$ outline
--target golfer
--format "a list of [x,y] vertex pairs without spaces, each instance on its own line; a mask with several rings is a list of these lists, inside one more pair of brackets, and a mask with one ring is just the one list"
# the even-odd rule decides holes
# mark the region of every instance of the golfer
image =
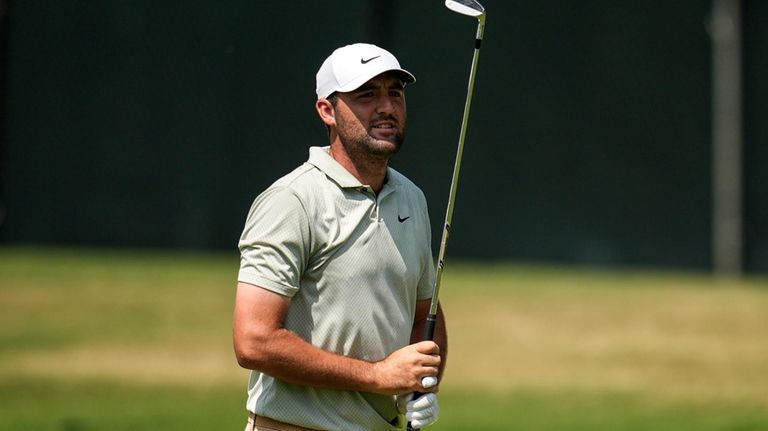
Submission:
[[[406,125],[405,85],[416,81],[390,52],[370,44],[355,44],[338,48],[325,60],[316,75],[316,111],[328,130],[329,146],[309,148],[309,160],[262,192],[255,200],[249,212],[239,244],[241,256],[234,316],[234,347],[239,365],[250,370],[247,407],[250,414],[246,430],[307,430],[370,431],[403,429],[408,419],[416,429],[435,423],[440,412],[435,394],[446,362],[447,339],[442,309],[438,314],[434,341],[422,341],[435,279],[426,199],[418,187],[387,164],[403,143]],[[412,400],[413,392],[422,394]]]

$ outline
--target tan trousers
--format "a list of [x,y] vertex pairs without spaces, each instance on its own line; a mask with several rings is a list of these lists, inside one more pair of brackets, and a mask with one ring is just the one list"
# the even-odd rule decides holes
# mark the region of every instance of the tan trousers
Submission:
[[305,428],[281,422],[262,416],[257,416],[250,412],[248,419],[248,423],[244,431],[319,431],[314,429]]

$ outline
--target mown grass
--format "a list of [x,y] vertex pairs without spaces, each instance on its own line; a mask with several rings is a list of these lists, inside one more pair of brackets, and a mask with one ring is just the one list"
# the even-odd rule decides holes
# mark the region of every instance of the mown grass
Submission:
[[[702,274],[578,269],[520,265],[452,264],[447,267],[440,296],[449,318],[450,340],[449,366],[440,395],[443,414],[432,430],[768,430],[768,282],[764,279],[714,279]],[[236,253],[212,254],[9,248],[0,248],[0,430],[210,430],[243,429],[246,372],[237,367],[231,351],[231,319],[237,263]]]

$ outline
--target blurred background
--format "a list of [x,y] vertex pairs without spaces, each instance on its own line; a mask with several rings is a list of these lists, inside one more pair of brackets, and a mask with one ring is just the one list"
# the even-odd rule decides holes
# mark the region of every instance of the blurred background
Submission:
[[[451,353],[440,396],[443,415],[433,430],[630,431],[763,431],[768,429],[768,126],[768,2],[756,0],[694,0],[629,2],[544,0],[536,2],[482,0],[489,13],[479,66],[441,299],[449,320]],[[236,245],[251,201],[268,185],[306,160],[309,146],[326,145],[326,133],[314,110],[315,71],[333,48],[368,40],[389,49],[419,81],[408,89],[409,128],[407,142],[391,163],[424,189],[431,209],[434,251],[440,238],[477,24],[444,8],[441,0],[340,0],[336,2],[87,0],[0,0],[0,431],[182,430],[243,429],[247,371],[237,367],[231,347],[231,320],[238,261]]]
[[[234,0],[223,6],[205,1],[4,1],[3,12],[3,112],[0,241],[5,243],[234,250],[249,204],[262,189],[306,159],[308,146],[326,144],[324,130],[314,111],[314,72],[336,46],[359,41],[371,41],[392,50],[419,81],[409,89],[409,134],[405,147],[392,163],[421,186],[429,198],[436,245],[440,235],[471,60],[475,22],[450,12],[438,1],[367,0],[280,3]],[[480,62],[449,257],[607,265],[623,265],[761,272],[768,269],[768,169],[768,124],[764,119],[768,110],[768,5],[756,0],[615,2],[606,0],[529,2],[486,0],[489,18]]]

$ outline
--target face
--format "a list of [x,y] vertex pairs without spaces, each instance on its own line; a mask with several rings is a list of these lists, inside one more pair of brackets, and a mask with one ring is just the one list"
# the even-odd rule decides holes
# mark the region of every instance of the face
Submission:
[[351,155],[386,158],[396,153],[404,141],[406,121],[406,105],[403,84],[397,75],[392,73],[385,73],[372,79],[354,91],[346,93],[338,93],[338,101],[335,107],[336,130],[345,149]]

